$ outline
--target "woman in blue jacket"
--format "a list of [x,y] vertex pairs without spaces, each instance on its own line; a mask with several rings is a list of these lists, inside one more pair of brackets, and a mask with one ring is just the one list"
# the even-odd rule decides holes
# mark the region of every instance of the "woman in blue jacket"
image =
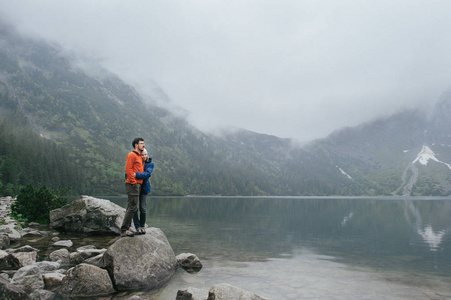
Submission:
[[143,179],[139,196],[139,208],[134,215],[133,218],[134,225],[136,229],[137,234],[146,234],[145,228],[146,224],[146,207],[147,197],[151,190],[150,181],[150,176],[153,171],[154,167],[154,163],[152,162],[152,158],[148,157],[148,153],[145,148],[141,154],[144,165],[144,172],[139,172],[134,174],[137,179]]

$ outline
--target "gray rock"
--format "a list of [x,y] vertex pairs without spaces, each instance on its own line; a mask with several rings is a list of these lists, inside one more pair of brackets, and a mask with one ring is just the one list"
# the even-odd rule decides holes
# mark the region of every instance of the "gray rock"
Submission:
[[[16,286],[28,294],[29,294],[37,290],[42,290],[45,286],[43,274],[54,271],[60,267],[60,263],[43,261],[44,262],[38,262],[21,268],[16,272],[11,280],[11,284]],[[34,299],[39,299],[38,297]]]
[[2,278],[0,278],[0,299],[17,300],[21,300],[30,299],[28,295],[25,292],[25,291],[18,287],[12,284],[8,281]]
[[86,264],[80,264],[68,270],[66,276],[62,281],[60,292],[63,296],[72,297],[94,297],[111,294],[111,293],[115,292],[112,282],[106,270],[102,269],[98,267]]
[[16,284],[21,284],[21,283],[25,277],[30,276],[39,275],[47,273],[54,272],[60,267],[60,263],[54,262],[43,261],[41,262],[37,262],[31,265],[25,266],[16,271],[11,281],[11,283]]
[[9,276],[8,274],[4,273],[0,273],[0,278],[4,278],[3,279],[8,281],[9,282],[10,281]]
[[35,263],[37,259],[37,251],[35,252],[19,252],[8,254],[11,256],[19,262],[19,267],[23,267]]
[[10,254],[3,250],[0,250],[0,270],[16,270],[20,268],[20,263],[18,259],[10,255]]
[[177,300],[193,300],[192,294],[189,292],[185,290],[180,290],[177,292],[176,299]]
[[19,248],[13,249],[8,249],[7,252],[10,253],[27,252],[39,252],[39,249],[31,247],[30,245],[26,245]]
[[9,238],[11,243],[14,243],[20,241],[21,237],[20,233],[16,230],[14,229],[14,225],[12,224],[9,224],[5,225],[0,225],[0,234],[6,234]]
[[56,295],[54,292],[42,289],[38,290],[36,290],[32,292],[32,293],[28,295],[30,300],[52,300],[56,299]]
[[209,295],[207,300],[227,300],[231,299],[242,300],[268,300],[256,294],[242,289],[228,284],[219,284],[212,287],[209,291]]
[[66,205],[61,208],[50,211],[50,226],[58,231],[75,232],[94,234],[120,234],[120,227],[125,213],[125,209],[115,204],[108,200],[100,199],[88,196],[81,196],[81,197]]
[[196,288],[190,287],[189,287],[185,290],[188,292],[192,294],[192,300],[205,300],[208,295],[208,289],[204,290]]
[[49,254],[49,259],[54,262],[58,262],[62,265],[66,265],[70,264],[70,252],[66,249],[65,248],[63,249],[55,250]]
[[42,275],[43,277],[44,282],[45,286],[45,289],[50,290],[52,290],[58,287],[62,284],[62,281],[65,276],[66,275],[56,272],[54,273],[47,273]]
[[88,259],[95,256],[105,253],[107,249],[103,248],[105,249],[88,249],[78,250],[76,251],[82,255],[83,259]]
[[28,227],[35,228],[39,228],[40,224],[36,222],[30,222],[29,224],[28,222]]
[[47,231],[40,231],[33,228],[26,228],[22,230],[21,229],[20,233],[22,237],[27,236],[32,236],[45,237],[50,235],[51,233]]
[[4,250],[10,247],[10,239],[8,235],[6,234],[0,234],[0,249],[3,250]]
[[76,265],[84,262],[84,260],[81,254],[82,253],[77,252],[73,252],[71,253],[70,254],[70,265]]
[[44,282],[42,276],[38,267],[33,264],[19,269],[14,275],[11,281],[11,283],[17,286],[22,289],[28,294],[32,293],[35,290],[44,288]]
[[60,268],[61,264],[57,262],[41,261],[42,262],[37,262],[32,265],[32,266],[36,266],[41,274],[52,272]]
[[94,249],[86,248],[88,249],[77,250],[77,252],[71,253],[71,264],[78,264],[84,262],[92,265],[99,266],[100,266],[100,262],[103,256],[107,249]]
[[82,251],[90,249],[97,249],[96,246],[92,245],[85,245],[87,246],[82,246],[77,248],[76,251]]
[[53,244],[54,246],[65,247],[69,248],[73,246],[73,242],[70,240],[61,240],[59,241],[58,241]]
[[19,269],[14,275],[12,279],[12,281],[19,282],[25,276],[37,274],[40,274],[40,271],[37,265],[35,264],[27,266],[26,266]]
[[189,253],[184,253],[177,255],[177,261],[178,265],[179,265],[188,271],[198,271],[202,268],[202,264],[199,259],[195,254]]
[[37,252],[40,250],[27,245],[22,247],[14,249],[7,249],[6,252],[10,255],[9,259],[15,261],[19,262],[19,268],[35,263],[37,259]]
[[114,283],[117,290],[142,289],[146,289],[150,290],[159,287],[167,281],[174,274],[177,265],[177,261],[172,248],[163,232],[157,228],[151,228],[146,234],[133,237],[124,237],[119,239],[107,249],[103,256],[101,267],[107,269]]
[[103,254],[100,254],[94,257],[89,258],[84,261],[85,263],[100,267],[101,267],[103,256]]
[[51,300],[55,299],[56,295],[54,292],[46,290],[40,289],[42,290],[36,290],[29,295],[30,299],[35,300]]

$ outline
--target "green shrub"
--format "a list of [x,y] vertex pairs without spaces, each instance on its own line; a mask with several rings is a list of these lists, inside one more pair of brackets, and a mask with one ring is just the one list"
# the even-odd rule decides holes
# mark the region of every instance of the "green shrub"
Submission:
[[37,222],[43,224],[48,224],[50,221],[49,216],[49,212],[54,209],[62,207],[69,202],[70,187],[62,188],[60,187],[56,193],[48,188],[44,185],[39,188],[36,188],[30,184],[21,189],[16,200],[11,207],[12,216],[20,221],[31,222]]

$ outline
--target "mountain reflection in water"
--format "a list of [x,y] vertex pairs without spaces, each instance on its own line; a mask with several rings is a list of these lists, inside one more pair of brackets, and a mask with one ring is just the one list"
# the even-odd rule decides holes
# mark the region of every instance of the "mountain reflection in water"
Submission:
[[[315,198],[293,197],[264,198],[254,197],[191,197],[169,198],[150,197],[148,203],[148,225],[161,228],[166,235],[176,254],[187,252],[195,253],[204,262],[204,267],[196,276],[179,270],[174,279],[160,294],[162,299],[183,286],[193,286],[208,290],[209,286],[222,282],[230,283],[274,299],[294,299],[300,295],[321,298],[333,298],[336,293],[342,297],[365,297],[369,299],[380,299],[382,293],[393,299],[432,299],[451,296],[451,240],[449,232],[451,225],[451,201],[447,198],[413,198],[399,197],[369,198],[319,197]],[[125,207],[126,198],[107,198]],[[284,280],[273,278],[276,274]]]

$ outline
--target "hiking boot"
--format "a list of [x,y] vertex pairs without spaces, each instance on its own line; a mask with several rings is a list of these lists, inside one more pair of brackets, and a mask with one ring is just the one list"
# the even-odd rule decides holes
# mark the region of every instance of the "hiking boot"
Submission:
[[121,237],[132,237],[136,234],[135,233],[129,230],[127,230],[122,232],[121,233]]

